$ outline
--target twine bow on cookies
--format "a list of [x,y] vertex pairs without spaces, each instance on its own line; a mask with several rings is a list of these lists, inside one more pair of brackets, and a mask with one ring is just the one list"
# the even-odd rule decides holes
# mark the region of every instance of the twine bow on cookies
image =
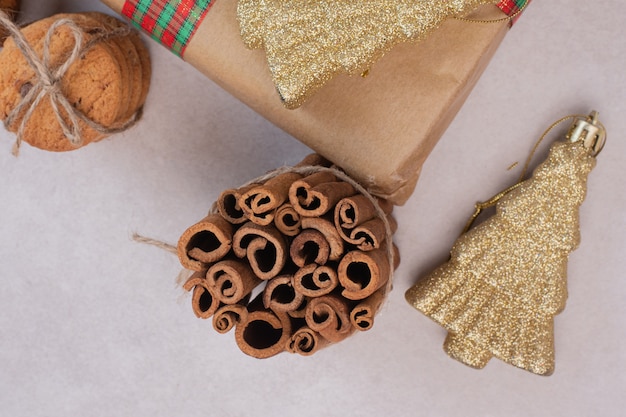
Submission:
[[[25,128],[34,111],[42,100],[47,96],[50,101],[55,116],[66,138],[75,148],[84,144],[79,121],[82,121],[95,130],[104,134],[112,134],[125,130],[133,125],[139,119],[140,111],[136,112],[129,120],[118,126],[110,127],[103,126],[91,119],[71,104],[61,88],[61,81],[69,69],[81,55],[97,42],[112,36],[122,36],[129,33],[130,28],[126,27],[106,32],[92,38],[86,43],[83,30],[75,22],[68,18],[59,19],[51,25],[45,36],[41,59],[26,39],[16,24],[12,22],[6,14],[0,11],[0,25],[7,30],[28,64],[35,72],[35,83],[26,83],[21,87],[25,93],[21,101],[8,115],[4,120],[4,125],[7,130],[22,116],[17,132],[16,140],[12,151],[13,155],[18,156]],[[52,67],[50,63],[51,59],[50,45],[57,30],[63,26],[68,28],[74,40],[74,45],[68,58],[58,67]]]

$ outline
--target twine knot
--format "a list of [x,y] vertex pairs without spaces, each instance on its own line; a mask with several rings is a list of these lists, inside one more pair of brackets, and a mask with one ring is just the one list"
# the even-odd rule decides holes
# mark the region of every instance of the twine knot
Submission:
[[47,91],[49,95],[59,91],[58,84],[60,82],[60,78],[53,78],[51,73],[43,73],[41,74],[39,74],[39,75],[43,89]]

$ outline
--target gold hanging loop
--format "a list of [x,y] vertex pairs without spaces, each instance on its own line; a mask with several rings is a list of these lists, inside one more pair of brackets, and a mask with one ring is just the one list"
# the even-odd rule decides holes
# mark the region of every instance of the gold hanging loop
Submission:
[[468,220],[461,234],[462,235],[471,229],[476,220],[485,209],[495,206],[501,198],[520,186],[525,180],[526,175],[532,160],[539,146],[550,132],[560,124],[567,120],[572,119],[574,120],[566,136],[567,140],[573,143],[580,142],[588,149],[594,157],[598,155],[602,149],[606,141],[606,130],[602,123],[598,121],[598,112],[594,110],[588,116],[580,115],[568,115],[556,121],[542,134],[533,147],[526,161],[520,177],[516,183],[485,201],[476,203],[474,212]]

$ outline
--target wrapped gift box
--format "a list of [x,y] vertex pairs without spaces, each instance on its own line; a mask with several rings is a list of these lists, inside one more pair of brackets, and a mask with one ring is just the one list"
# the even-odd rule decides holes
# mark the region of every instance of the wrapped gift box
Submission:
[[[158,11],[159,16],[143,12],[140,24],[157,39],[236,97],[272,122],[336,164],[379,196],[387,198],[396,204],[403,204],[413,192],[423,163],[467,97],[510,27],[510,20],[502,18],[516,10],[517,2],[504,0],[498,5],[485,5],[469,16],[474,19],[495,20],[489,23],[477,23],[449,18],[423,41],[399,44],[373,65],[367,77],[342,75],[335,77],[296,110],[285,109],[274,87],[263,50],[248,50],[242,41],[236,13],[237,1],[157,0],[150,2],[134,0],[102,0],[111,8],[130,17],[147,4]],[[158,24],[164,13],[168,14],[169,30],[164,30]]]

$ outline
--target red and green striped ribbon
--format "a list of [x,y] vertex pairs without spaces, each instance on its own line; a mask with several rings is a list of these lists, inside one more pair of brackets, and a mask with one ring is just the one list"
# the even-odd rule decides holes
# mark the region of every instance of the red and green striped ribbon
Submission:
[[498,3],[498,7],[505,13],[510,16],[514,16],[511,23],[514,23],[521,15],[520,10],[528,4],[532,0],[502,0]]
[[148,33],[153,38],[170,49],[176,54],[182,57],[189,42],[214,1],[210,0],[126,0],[121,13],[128,17],[134,24]]

